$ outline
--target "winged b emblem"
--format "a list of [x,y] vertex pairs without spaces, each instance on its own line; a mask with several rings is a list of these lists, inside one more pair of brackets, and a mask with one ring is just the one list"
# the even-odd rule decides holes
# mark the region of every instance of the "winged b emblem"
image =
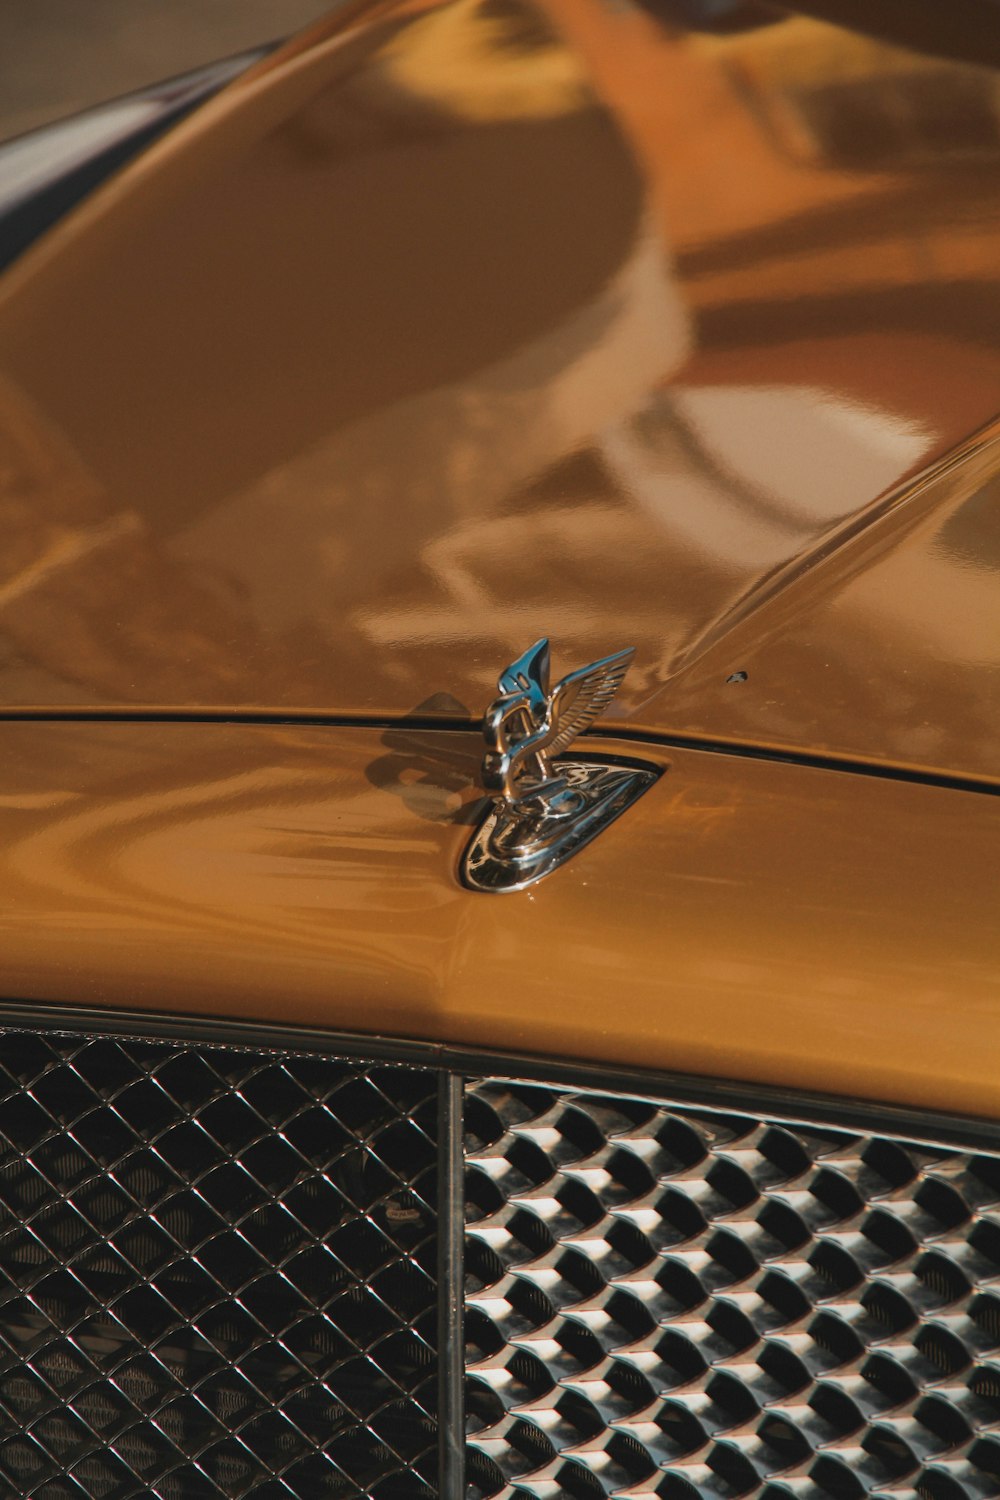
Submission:
[[635,649],[627,648],[569,673],[550,690],[550,654],[548,638],[540,639],[502,672],[498,684],[501,696],[488,708],[483,725],[488,750],[484,759],[484,783],[512,809],[545,802],[551,809],[567,783],[550,764],[609,706],[631,663]]
[[610,704],[630,665],[634,650],[624,649],[570,673],[550,688],[550,643],[542,637],[499,675],[499,695],[484,715],[485,752],[482,783],[493,796],[461,858],[460,877],[467,889],[489,893],[521,891],[554,872],[597,837],[657,781],[661,769],[617,754],[557,759]]

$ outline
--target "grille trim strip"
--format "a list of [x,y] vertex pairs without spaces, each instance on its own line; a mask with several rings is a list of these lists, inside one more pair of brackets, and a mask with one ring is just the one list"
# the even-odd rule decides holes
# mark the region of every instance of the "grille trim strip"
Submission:
[[441,1166],[438,1197],[439,1269],[439,1303],[438,1344],[440,1368],[439,1431],[439,1500],[465,1500],[465,1469],[464,1246],[464,1093],[464,1080],[457,1074],[442,1073],[440,1080],[439,1150]]
[[752,1113],[776,1122],[870,1131],[922,1143],[1000,1152],[1000,1119],[828,1094],[767,1084],[738,1083],[712,1076],[644,1070],[626,1065],[597,1064],[585,1059],[565,1061],[532,1054],[505,1053],[491,1048],[459,1047],[434,1041],[294,1026],[220,1016],[207,1017],[156,1011],[96,1008],[0,998],[0,1030],[66,1031],[75,1034],[113,1034],[140,1041],[153,1039],[349,1058],[366,1058],[438,1068],[469,1078],[500,1078],[655,1101],[722,1113]]

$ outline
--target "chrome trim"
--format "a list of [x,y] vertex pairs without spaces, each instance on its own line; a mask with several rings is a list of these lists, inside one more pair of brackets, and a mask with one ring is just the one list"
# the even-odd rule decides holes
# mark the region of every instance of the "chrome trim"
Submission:
[[565,793],[566,779],[552,771],[551,760],[565,750],[606,710],[625,676],[635,651],[630,647],[571,672],[550,689],[550,649],[548,639],[543,637],[504,670],[498,680],[500,694],[484,715],[484,732],[487,748],[483,763],[483,785],[512,812],[572,816],[575,799]]
[[589,843],[657,779],[659,770],[643,766],[616,767],[594,762],[554,760],[608,708],[632,661],[633,648],[624,649],[569,673],[550,689],[550,641],[543,637],[499,674],[499,695],[484,715],[485,752],[481,780],[494,799],[463,857],[461,875],[467,888],[484,892],[520,891],[545,877]]
[[439,1426],[439,1500],[465,1500],[465,1452],[464,1232],[465,1228],[464,1195],[465,1154],[464,1149],[464,1080],[459,1074],[444,1074],[440,1077],[438,1136],[439,1168],[437,1219],[439,1242],[438,1292]]
[[53,1030],[87,1036],[110,1033],[131,1040],[163,1040],[348,1058],[357,1057],[435,1067],[460,1076],[546,1084],[623,1097],[676,1104],[710,1112],[754,1113],[777,1123],[830,1126],[892,1134],[901,1140],[1000,1152],[1000,1118],[967,1115],[756,1082],[590,1061],[415,1039],[212,1016],[0,999],[0,1030]]
[[555,763],[558,774],[551,784],[559,787],[564,800],[558,808],[520,807],[499,798],[488,810],[465,853],[462,866],[462,882],[471,889],[484,892],[511,892],[523,890],[550,874],[588,844],[621,815],[659,778],[658,769],[583,761]]

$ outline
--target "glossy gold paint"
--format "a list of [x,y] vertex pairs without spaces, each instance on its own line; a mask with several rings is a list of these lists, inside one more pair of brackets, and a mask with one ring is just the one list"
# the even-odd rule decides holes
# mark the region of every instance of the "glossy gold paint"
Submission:
[[974,792],[611,738],[590,741],[664,766],[658,785],[574,861],[532,890],[493,899],[462,889],[456,871],[477,810],[478,734],[297,724],[55,722],[93,709],[477,718],[503,665],[541,633],[554,637],[557,672],[634,642],[638,661],[615,708],[619,725],[1000,781],[998,506],[1000,119],[992,75],[797,21],[723,39],[666,32],[636,10],[583,0],[517,6],[458,1],[346,9],[205,107],[48,234],[0,283],[0,702],[53,718],[0,724],[0,988],[19,999],[260,1018],[723,1076],[987,1115],[1000,1110],[1000,799]]
[[[478,735],[455,733],[208,724],[64,724],[5,724],[0,826],[0,989],[20,998],[258,1018],[756,1080],[973,1113],[1000,1112],[1000,945],[995,902],[1000,800],[990,796],[717,754],[644,750],[666,774],[582,855],[531,890],[494,898],[463,890],[455,873],[477,804]],[[612,754],[637,748],[606,739],[593,745]]]
[[999,106],[989,69],[928,58],[803,19],[724,38],[669,33],[639,11],[590,0],[354,6],[237,84],[105,186],[0,282],[0,419],[5,547],[0,562],[0,699],[11,707],[192,707],[381,715],[479,713],[500,663],[546,632],[570,666],[633,642],[638,660],[615,714],[634,728],[767,744],[1000,781],[997,446],[984,427],[1000,408]]

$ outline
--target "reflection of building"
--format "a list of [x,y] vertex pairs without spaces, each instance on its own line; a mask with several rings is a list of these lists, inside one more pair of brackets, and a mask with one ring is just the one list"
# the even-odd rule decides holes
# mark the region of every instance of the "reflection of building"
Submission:
[[[605,425],[590,445],[499,506],[489,502],[469,512],[463,524],[423,547],[420,568],[401,573],[392,600],[381,599],[359,612],[359,628],[377,644],[398,654],[482,637],[484,621],[491,629],[482,651],[486,664],[500,660],[528,619],[548,619],[555,639],[578,642],[578,651],[597,650],[610,617],[618,634],[638,647],[633,687],[643,681],[647,692],[695,654],[785,568],[800,566],[854,511],[857,493],[878,494],[925,452],[928,436],[888,415],[852,406],[824,391],[789,388],[695,386],[666,389]],[[522,510],[530,503],[532,551],[524,553]],[[799,442],[781,447],[788,425],[794,424]]]
[[[697,280],[728,275],[716,288],[727,300],[751,291],[746,273],[756,273],[753,296],[832,295],[841,289],[912,288],[972,277],[994,281],[996,262],[995,161],[1000,148],[1000,84],[992,70],[927,58],[802,19],[739,38],[701,42],[728,75],[770,163],[760,174],[769,186],[770,212],[760,217],[741,255],[735,239],[728,259],[720,242],[714,256],[701,257],[694,247],[686,265]],[[914,299],[909,316],[927,316]],[[983,303],[994,300],[983,287]]]
[[[994,71],[963,63],[939,61],[855,36],[831,25],[801,18],[729,36],[667,34],[644,15],[563,0],[549,2],[587,54],[603,93],[646,161],[657,185],[686,298],[702,312],[700,349],[711,356],[713,380],[720,355],[758,344],[753,363],[766,381],[781,381],[796,368],[795,340],[828,339],[828,359],[810,361],[814,382],[864,398],[891,378],[911,417],[925,421],[930,400],[949,406],[948,392],[907,370],[920,353],[901,345],[901,355],[873,346],[872,332],[948,340],[967,346],[948,373],[963,386],[941,437],[955,441],[1000,407],[1000,385],[992,351],[1000,340],[1000,299],[995,296],[998,214],[994,162],[998,139],[997,84]],[[867,338],[861,358],[840,359],[832,341]],[[937,364],[942,350],[927,348],[926,360]],[[874,359],[878,377],[865,380]]]
[[891,170],[900,166],[927,165],[946,160],[951,167],[963,157],[993,160],[1000,152],[1000,82],[992,69],[944,62],[814,23],[800,22],[775,27],[754,38],[751,48],[730,40],[734,71],[744,87],[749,102],[772,133],[777,146],[793,160],[849,170]]

